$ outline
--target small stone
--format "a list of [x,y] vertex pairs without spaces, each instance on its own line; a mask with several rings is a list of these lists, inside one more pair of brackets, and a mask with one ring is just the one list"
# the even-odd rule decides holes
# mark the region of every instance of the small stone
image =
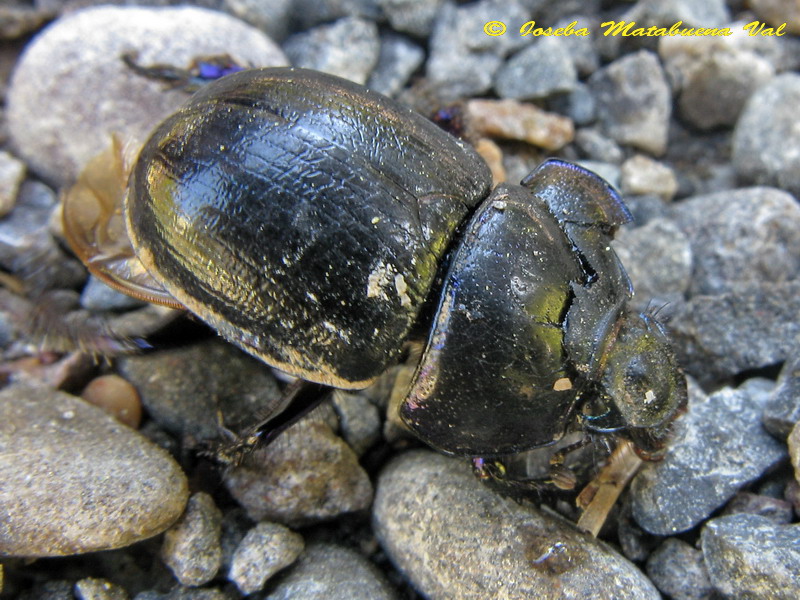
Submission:
[[239,545],[249,530],[253,527],[254,523],[247,515],[245,510],[240,507],[233,507],[224,511],[221,527],[221,533],[220,544],[222,551],[222,561],[221,570],[229,573],[234,554]]
[[795,515],[800,515],[800,483],[797,478],[795,478],[787,484],[784,493],[784,498],[793,505]]
[[338,76],[364,85],[378,61],[380,50],[380,41],[375,23],[352,17],[346,17],[328,25],[320,25],[310,30],[291,36],[285,43],[283,49],[294,66],[313,69]]
[[687,371],[705,383],[723,380],[743,371],[762,368],[782,362],[796,354],[800,335],[800,281],[776,283],[747,282],[732,286],[732,291],[714,295],[698,295],[677,307],[669,324],[670,333],[681,356],[681,363]]
[[494,21],[523,24],[529,20],[527,11],[516,2],[502,2],[498,0],[483,0],[460,7],[451,2],[445,2],[438,14],[429,43],[429,56],[426,68],[427,78],[441,89],[446,90],[453,99],[471,96],[486,92],[491,88],[495,74],[502,64],[505,56],[514,50],[526,46],[529,42],[524,36],[508,34],[499,36],[486,35],[483,28],[486,24]]
[[9,213],[13,207],[16,200],[18,191],[25,175],[25,164],[15,158],[9,153],[4,151],[0,151],[0,217],[3,217]]
[[77,600],[128,600],[129,596],[123,588],[107,580],[94,578],[85,578],[76,582],[74,591]]
[[612,244],[633,283],[635,304],[640,308],[649,304],[652,299],[664,299],[678,295],[682,297],[689,287],[692,274],[692,252],[688,240],[681,230],[671,221],[657,218],[638,228],[622,228],[617,234]]
[[792,109],[800,103],[800,74],[786,73],[777,76],[753,93],[742,112],[734,131],[732,153],[733,161],[738,175],[743,181],[775,186],[786,190],[800,197],[800,128],[796,127],[796,112]]
[[86,277],[85,268],[77,261],[67,256],[58,245],[49,232],[50,215],[56,208],[57,198],[53,190],[41,182],[35,181],[26,181],[21,185],[15,206],[11,213],[0,221],[0,265],[24,280],[28,288],[41,292],[49,289],[78,287]]
[[177,587],[171,591],[166,593],[151,591],[143,592],[135,596],[134,600],[232,600],[232,596],[217,589]]
[[542,99],[558,93],[572,92],[577,84],[577,73],[570,54],[559,38],[540,38],[512,56],[498,71],[495,77],[494,87],[500,97],[521,100]]
[[599,161],[592,161],[585,160],[579,161],[579,165],[595,173],[607,182],[613,187],[617,189],[620,187],[620,168],[616,165]]
[[657,463],[648,464],[635,478],[630,489],[633,515],[643,529],[657,535],[670,535],[691,529],[730,499],[738,490],[758,478],[785,458],[785,449],[761,427],[759,419],[761,408],[758,399],[741,390],[726,388],[714,394],[704,403],[691,403],[688,413],[677,419],[673,435],[663,460]]
[[596,32],[598,28],[599,22],[596,18],[580,14],[572,15],[559,19],[554,26],[554,29],[565,28],[574,22],[573,31],[585,27],[589,30],[590,36],[581,36],[571,35],[566,37],[558,38],[563,45],[564,49],[568,52],[579,76],[583,78],[587,77],[597,70],[600,64],[599,53],[595,41]]
[[208,494],[199,491],[190,498],[185,513],[177,523],[165,533],[161,553],[161,557],[180,583],[187,586],[197,586],[205,584],[215,577],[221,565],[222,554],[220,542],[222,514]]
[[262,589],[266,581],[279,571],[292,564],[304,549],[303,537],[283,526],[275,523],[261,522],[247,533],[235,551],[227,578],[234,582],[242,593],[246,595],[251,594]]
[[51,581],[38,582],[33,585],[31,589],[20,594],[18,600],[74,600],[73,589],[73,583],[68,581],[60,580],[49,580]]
[[426,451],[416,451],[401,455],[384,468],[379,478],[373,511],[374,527],[379,541],[396,566],[407,576],[422,595],[432,600],[448,598],[536,598],[544,600],[564,597],[587,598],[600,597],[659,598],[658,593],[647,578],[632,564],[596,539],[581,533],[571,524],[557,517],[517,503],[494,492],[475,479],[466,463]]
[[747,4],[756,14],[759,18],[765,21],[769,25],[776,28],[785,23],[785,31],[789,33],[800,34],[800,5],[794,0],[752,0]]
[[262,31],[276,41],[282,41],[290,30],[291,21],[295,0],[222,0],[223,8],[228,12]]
[[764,517],[746,514],[739,514],[711,519],[701,533],[701,543],[705,562],[712,584],[724,598],[761,598],[773,600],[794,600],[800,596],[800,525],[777,525]]
[[618,59],[593,74],[589,80],[589,85],[595,96],[597,102],[598,120],[604,131],[619,143],[633,146],[657,156],[662,155],[666,151],[671,105],[671,93],[661,66],[655,55],[643,50]]
[[789,448],[790,458],[795,471],[795,479],[800,483],[800,423],[793,428],[793,429],[789,436],[787,441]]
[[381,10],[377,0],[292,0],[291,24],[299,31],[304,31],[323,23],[329,23],[345,17],[352,17],[377,22],[381,17]]
[[661,163],[640,154],[637,154],[625,161],[621,167],[621,185],[623,193],[644,195],[649,194],[658,195],[666,201],[671,200],[675,194],[678,186],[676,177],[672,169]]
[[0,392],[0,455],[13,460],[14,469],[6,469],[0,484],[0,512],[6,516],[0,523],[0,554],[15,556],[60,556],[121,547],[155,535],[167,528],[181,515],[188,495],[186,477],[171,457],[131,429],[122,425],[99,409],[71,396],[40,386],[21,384],[8,387]]
[[710,0],[700,3],[689,0],[640,0],[636,5],[635,14],[627,15],[626,19],[634,18],[643,22],[650,24],[668,27],[678,21],[683,21],[683,27],[721,27],[723,23],[729,22],[731,17],[726,4],[725,0]]
[[113,132],[141,144],[156,124],[186,101],[187,93],[180,89],[165,90],[164,82],[143,77],[125,65],[119,56],[135,51],[140,65],[164,64],[186,69],[195,57],[229,54],[239,65],[274,66],[287,64],[285,57],[278,47],[261,32],[226,14],[194,7],[166,8],[104,6],[75,11],[55,21],[29,44],[17,65],[8,92],[8,122],[14,146],[30,168],[49,181],[61,186],[74,180],[89,160],[107,148]]
[[633,218],[631,223],[636,226],[643,226],[654,220],[667,220],[672,221],[672,214],[670,205],[666,203],[660,198],[656,196],[650,195],[641,196],[629,195],[624,198],[625,203]]
[[288,429],[272,444],[266,448],[255,450],[242,465],[226,471],[223,481],[231,494],[246,510],[254,521],[269,520],[296,526],[332,519],[342,514],[367,509],[372,497],[372,487],[367,475],[359,464],[357,456],[344,441],[337,437],[326,423],[320,421],[315,412]]
[[624,157],[623,151],[615,141],[592,126],[576,130],[575,142],[587,159],[597,161],[618,164],[622,162]]
[[364,396],[338,391],[333,394],[333,405],[338,415],[342,436],[359,457],[380,439],[381,421],[378,409]]
[[298,561],[274,589],[264,600],[292,600],[298,598],[305,600],[327,600],[331,599],[366,600],[396,600],[397,595],[383,576],[367,559],[355,552],[343,547],[325,543],[317,543],[308,546]]
[[10,6],[6,5],[0,6],[0,40],[14,40],[36,31],[53,18],[53,14],[49,10],[36,6],[15,5],[15,3],[9,3]]
[[548,107],[553,111],[566,116],[579,126],[588,125],[594,122],[596,118],[596,104],[593,96],[587,85],[577,82],[573,90],[568,93],[550,98],[548,102]]
[[726,506],[722,514],[724,515],[745,513],[746,514],[753,514],[767,518],[775,524],[787,524],[791,522],[793,509],[791,503],[785,500],[748,492],[739,492],[734,497]]
[[694,271],[691,295],[718,294],[731,290],[735,284],[746,282],[782,282],[800,278],[800,208],[794,198],[782,191],[769,188],[745,188],[740,190],[720,192],[688,199],[676,205],[674,214],[677,223],[689,238],[694,259]]
[[111,374],[98,377],[92,380],[81,393],[81,397],[89,403],[102,409],[122,423],[134,429],[138,429],[142,415],[141,401],[135,388],[127,381],[117,375]]
[[[733,46],[727,37],[675,37],[659,38],[659,51],[676,91],[680,94],[678,106],[682,117],[693,126],[706,130],[721,126],[731,126],[735,124],[745,104],[754,91],[764,86],[776,73],[769,61],[753,52]],[[741,28],[733,27],[734,35],[729,36],[740,40],[747,33]]]
[[281,393],[269,369],[264,364],[221,340],[212,339],[188,347],[120,358],[118,364],[121,375],[135,386],[149,415],[165,429],[181,437],[188,437],[196,443],[219,438],[220,425],[218,415],[221,410],[224,426],[235,431],[241,431],[252,425],[256,415],[273,406]]
[[534,105],[510,100],[492,100],[472,99],[466,103],[467,115],[469,126],[481,135],[497,138],[523,141],[548,150],[557,150],[571,142],[574,136],[574,128],[571,121],[564,117],[543,111]]
[[647,574],[659,590],[674,600],[711,600],[713,596],[713,590],[703,560],[703,553],[677,538],[667,538],[651,555],[647,560]]
[[771,394],[765,406],[763,417],[763,423],[766,429],[779,439],[787,439],[796,423],[800,422],[800,356],[795,355],[788,358],[781,372],[776,385]]
[[377,0],[377,4],[381,7],[387,18],[392,29],[410,34],[416,37],[425,38],[431,33],[434,21],[444,0]]
[[81,306],[88,310],[95,311],[123,311],[128,310],[146,305],[146,302],[122,293],[110,287],[91,274],[81,294]]
[[381,38],[380,52],[378,61],[366,85],[373,90],[388,96],[394,96],[404,87],[410,77],[423,62],[425,55],[424,51],[419,45],[404,37],[394,34],[384,34]]

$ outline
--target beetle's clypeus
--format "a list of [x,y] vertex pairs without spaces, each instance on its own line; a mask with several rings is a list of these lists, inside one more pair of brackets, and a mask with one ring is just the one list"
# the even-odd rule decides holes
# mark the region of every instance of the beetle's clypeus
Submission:
[[616,228],[630,217],[614,189],[593,173],[561,160],[546,161],[519,185],[502,185],[491,191],[489,169],[471,148],[407,108],[353,83],[312,71],[280,68],[242,71],[207,85],[154,131],[133,168],[125,204],[126,227],[140,262],[165,291],[239,347],[302,379],[338,388],[359,388],[368,385],[399,357],[404,343],[423,329],[426,346],[400,415],[417,436],[443,452],[474,457],[498,457],[555,443],[569,430],[618,433],[631,439],[642,454],[658,451],[670,423],[686,399],[685,383],[663,330],[652,318],[628,310],[632,290],[627,276],[609,243]]

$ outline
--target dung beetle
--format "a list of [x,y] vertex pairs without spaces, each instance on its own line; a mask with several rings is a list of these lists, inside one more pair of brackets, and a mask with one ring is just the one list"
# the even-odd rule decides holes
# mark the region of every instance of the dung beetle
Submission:
[[[400,358],[406,340],[422,339],[425,349],[400,412],[403,420],[417,437],[444,453],[485,460],[555,444],[569,431],[621,435],[643,455],[657,454],[674,418],[686,401],[685,381],[663,329],[652,317],[630,311],[631,284],[610,243],[616,228],[631,217],[616,192],[597,175],[564,160],[548,160],[517,185],[492,186],[488,168],[472,148],[406,107],[354,83],[307,69],[247,69],[208,84],[156,129],[133,165],[122,213],[99,197],[90,218],[77,209],[88,186],[71,191],[65,205],[65,228],[74,248],[92,270],[111,284],[154,301],[186,307],[230,341],[265,362],[316,386],[291,389],[283,415],[298,415],[326,388],[363,389]],[[292,419],[278,416],[248,437],[253,444]],[[136,256],[119,239],[123,218]],[[115,250],[109,253],[107,238],[114,238]]]

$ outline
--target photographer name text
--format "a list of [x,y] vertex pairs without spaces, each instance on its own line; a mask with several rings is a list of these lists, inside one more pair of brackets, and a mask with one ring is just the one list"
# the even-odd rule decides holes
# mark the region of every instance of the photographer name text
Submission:
[[[641,37],[700,36],[729,36],[733,34],[729,27],[711,28],[696,28],[684,27],[683,22],[679,21],[668,27],[651,26],[647,27],[638,26],[636,21],[607,21],[600,25],[604,36]],[[590,35],[589,29],[585,27],[579,27],[578,22],[574,21],[565,27],[553,29],[552,27],[537,27],[536,21],[528,21],[519,28],[519,35],[524,36],[566,37],[571,36],[584,37]],[[753,21],[743,26],[743,30],[747,32],[749,36],[781,36],[785,35],[786,22],[776,27],[770,27],[759,21]],[[484,32],[490,36],[500,36],[505,34],[507,30],[506,24],[501,21],[489,21],[484,26]]]

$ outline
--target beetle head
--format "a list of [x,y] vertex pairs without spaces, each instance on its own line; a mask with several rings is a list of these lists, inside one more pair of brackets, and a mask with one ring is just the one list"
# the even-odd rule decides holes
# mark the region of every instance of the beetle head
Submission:
[[621,318],[616,339],[606,351],[603,362],[601,402],[606,411],[601,415],[584,417],[587,428],[598,431],[626,430],[643,454],[647,455],[659,450],[673,420],[685,405],[687,400],[686,383],[669,340],[661,325],[653,318],[644,314],[624,313]]

